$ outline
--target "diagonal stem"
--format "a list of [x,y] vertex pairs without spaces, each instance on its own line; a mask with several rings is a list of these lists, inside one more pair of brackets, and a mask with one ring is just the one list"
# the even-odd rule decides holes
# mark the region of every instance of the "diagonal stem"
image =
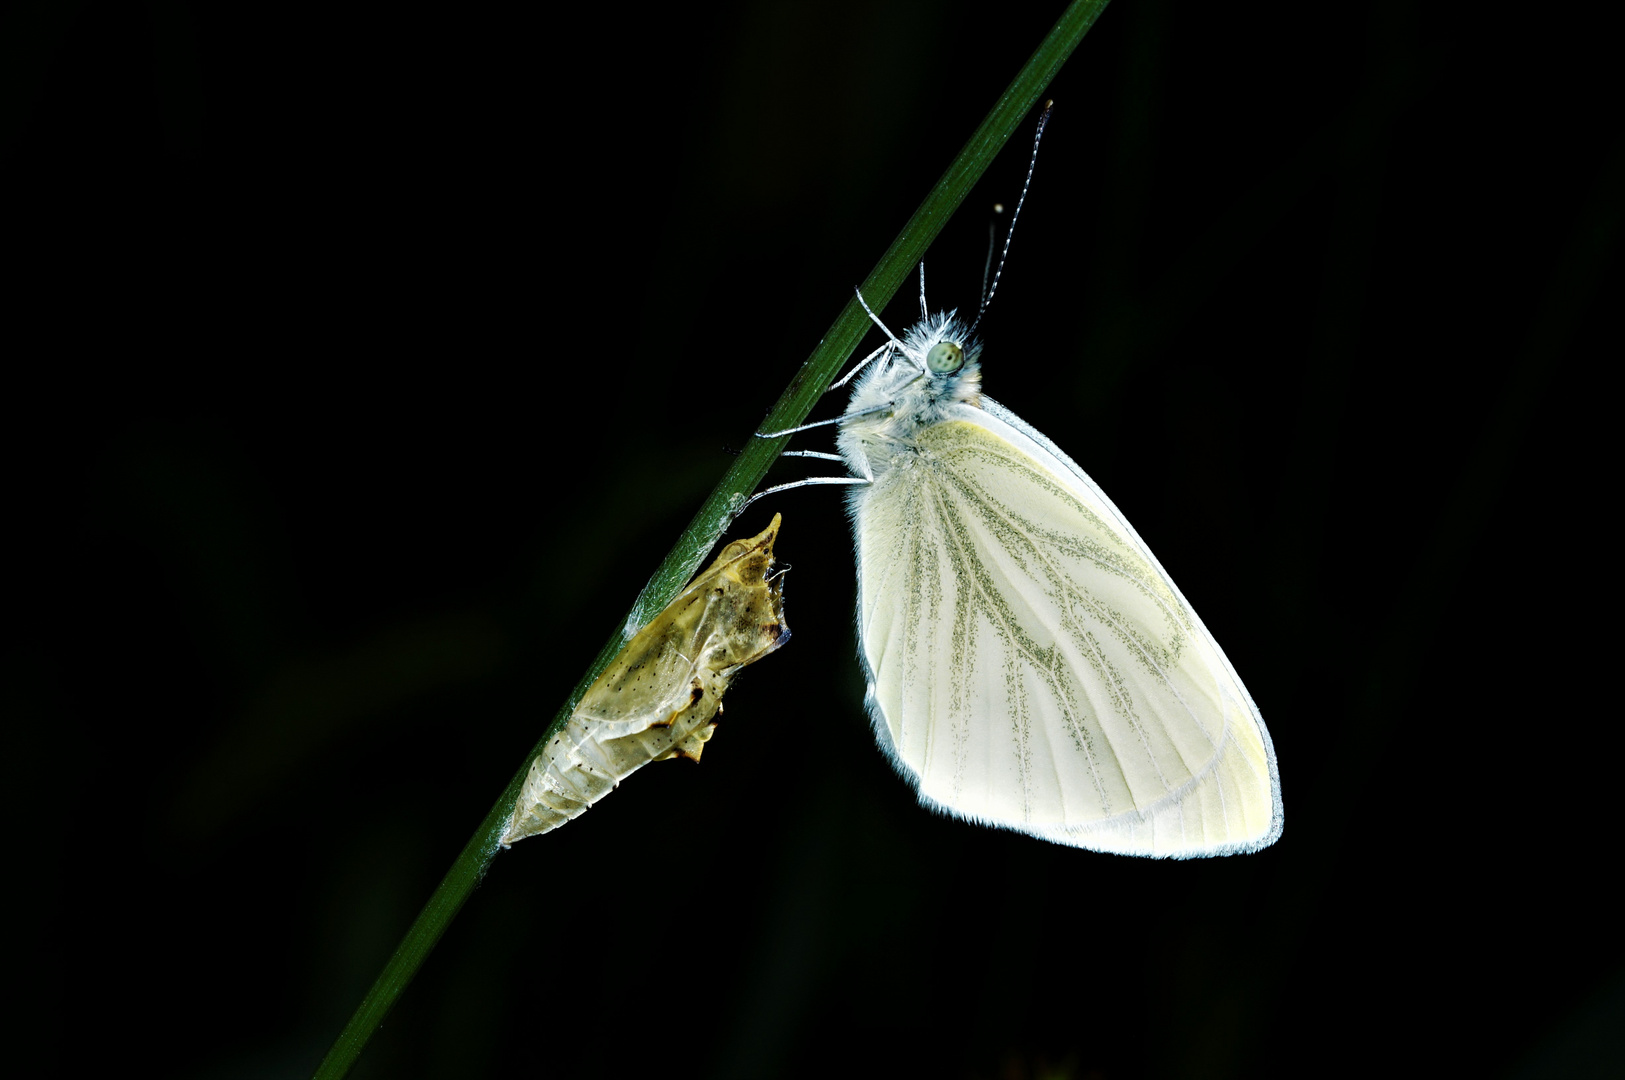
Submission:
[[[1014,131],[1018,127],[1106,5],[1107,0],[1073,0],[861,284],[861,293],[880,307],[887,303]],[[346,1075],[370,1038],[454,918],[491,861],[532,759],[564,723],[586,689],[622,647],[626,638],[617,627],[445,875],[316,1071],[316,1080],[335,1080]],[[788,441],[786,437],[749,440],[657,569],[630,612],[626,626],[638,627],[662,609],[689,579],[721,535],[740,504],[753,492]],[[856,347],[870,323],[856,295],[843,308],[815,350],[797,372],[764,421],[761,429],[780,431],[800,425]]]

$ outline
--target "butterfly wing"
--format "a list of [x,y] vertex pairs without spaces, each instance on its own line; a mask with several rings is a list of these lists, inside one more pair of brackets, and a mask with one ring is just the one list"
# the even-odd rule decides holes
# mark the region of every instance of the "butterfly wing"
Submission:
[[1070,459],[1008,411],[984,398],[985,409],[963,404],[920,433],[914,458],[852,494],[860,584],[859,632],[877,738],[925,803],[954,815],[1079,847],[1138,855],[1186,857],[1253,850],[1273,842],[1282,827],[1279,787],[1272,745],[1257,710],[1215,642],[1127,521]]

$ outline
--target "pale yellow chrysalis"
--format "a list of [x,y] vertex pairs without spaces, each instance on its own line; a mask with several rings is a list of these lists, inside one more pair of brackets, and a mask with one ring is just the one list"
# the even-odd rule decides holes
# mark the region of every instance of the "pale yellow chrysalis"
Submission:
[[567,723],[533,762],[501,842],[505,847],[517,840],[551,830],[586,811],[626,776],[651,761],[682,757],[697,761],[714,730],[723,694],[738,670],[779,648],[790,636],[783,614],[782,575],[769,578],[780,517],[756,537],[729,543],[715,561],[628,643],[586,692]]

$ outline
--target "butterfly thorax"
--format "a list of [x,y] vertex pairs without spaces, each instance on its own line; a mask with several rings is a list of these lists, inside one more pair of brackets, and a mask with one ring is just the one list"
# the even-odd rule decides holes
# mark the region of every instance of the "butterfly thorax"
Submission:
[[[918,451],[919,432],[945,420],[950,409],[959,404],[980,405],[980,343],[970,338],[966,327],[951,311],[927,317],[907,331],[900,348],[862,375],[854,388],[846,413],[841,422],[836,444],[854,474],[876,477],[913,459]],[[932,369],[955,364],[950,371]]]

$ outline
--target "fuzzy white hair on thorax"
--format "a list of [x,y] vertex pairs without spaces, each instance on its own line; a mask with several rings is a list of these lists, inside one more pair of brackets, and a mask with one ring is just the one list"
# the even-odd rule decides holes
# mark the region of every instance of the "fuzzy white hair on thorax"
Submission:
[[[839,424],[838,448],[856,475],[873,477],[897,460],[896,454],[910,451],[920,431],[942,421],[952,407],[962,404],[979,405],[981,391],[980,342],[970,336],[967,326],[953,310],[927,315],[908,330],[891,354],[862,374],[854,387],[848,407]],[[928,358],[934,348],[945,343],[961,351],[962,363],[947,372],[932,371]]]

